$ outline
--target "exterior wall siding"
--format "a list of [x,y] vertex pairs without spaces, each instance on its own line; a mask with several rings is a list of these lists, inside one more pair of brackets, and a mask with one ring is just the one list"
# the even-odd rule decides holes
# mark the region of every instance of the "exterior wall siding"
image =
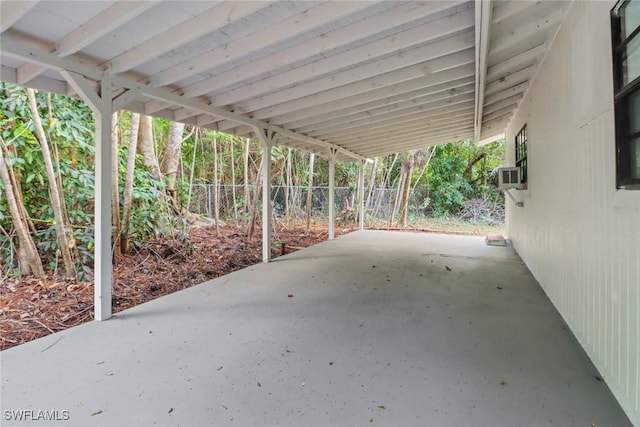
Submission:
[[526,122],[529,134],[528,190],[511,191],[517,199],[523,201],[525,207],[516,207],[507,197],[507,230],[515,248],[565,320],[634,424],[640,426],[640,191],[616,191],[615,186],[615,164],[613,90],[609,13],[615,2],[576,2],[572,4],[542,67],[507,131],[507,166],[515,163],[514,143],[516,134]]

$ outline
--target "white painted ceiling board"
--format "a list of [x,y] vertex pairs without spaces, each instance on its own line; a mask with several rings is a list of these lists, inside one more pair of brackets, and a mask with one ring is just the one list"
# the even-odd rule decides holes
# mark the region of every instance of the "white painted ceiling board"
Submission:
[[[481,138],[502,133],[529,87],[564,18],[569,1],[493,0],[489,27],[476,17],[475,1],[348,1],[337,4],[324,1],[235,2],[231,1],[155,1],[139,2],[50,0],[18,3],[10,0],[2,2],[0,57],[2,80],[66,94],[73,92],[60,73],[63,68],[96,80],[109,72],[120,91],[133,87],[140,89],[127,108],[148,114],[248,135],[253,125],[281,133],[280,143],[325,153],[328,147],[340,148],[339,159],[379,155],[472,136],[474,101],[483,92]],[[486,77],[481,87],[475,86],[475,25],[481,25],[489,36]]]

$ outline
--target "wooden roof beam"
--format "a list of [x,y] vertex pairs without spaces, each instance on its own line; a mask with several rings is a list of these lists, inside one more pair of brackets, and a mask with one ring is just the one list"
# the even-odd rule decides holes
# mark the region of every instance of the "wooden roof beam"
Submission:
[[474,140],[478,142],[481,134],[482,122],[488,63],[487,59],[489,50],[491,35],[491,18],[493,6],[491,0],[475,0],[475,26],[476,41],[475,45],[476,59],[476,76],[475,99],[474,136]]

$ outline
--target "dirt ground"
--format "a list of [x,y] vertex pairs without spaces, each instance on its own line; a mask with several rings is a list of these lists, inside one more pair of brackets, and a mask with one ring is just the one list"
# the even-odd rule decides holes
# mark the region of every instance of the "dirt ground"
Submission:
[[[220,228],[219,237],[215,226],[193,228],[185,239],[149,241],[135,248],[133,254],[124,257],[114,265],[113,280],[113,311],[117,312],[151,300],[261,262],[262,258],[261,229],[256,229],[253,239],[248,239],[246,229],[228,225]],[[6,280],[0,287],[0,351],[23,343],[93,320],[93,282],[67,281],[50,274],[44,281],[30,276]],[[282,255],[282,241],[287,253],[327,240],[328,234],[326,226],[313,225],[308,233],[305,226],[296,226],[283,229],[276,227],[274,235],[273,257]],[[352,224],[335,228],[336,236],[350,232],[357,227]]]

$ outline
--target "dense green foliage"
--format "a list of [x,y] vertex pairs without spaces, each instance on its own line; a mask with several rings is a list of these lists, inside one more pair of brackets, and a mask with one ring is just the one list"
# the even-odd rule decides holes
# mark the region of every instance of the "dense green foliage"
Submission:
[[480,147],[468,141],[458,143],[448,143],[436,147],[436,153],[431,160],[427,173],[427,185],[425,189],[429,201],[429,205],[437,215],[454,214],[461,210],[466,200],[482,198],[492,203],[503,201],[501,193],[496,191],[491,182],[490,175],[502,162],[504,154],[504,143],[496,142]]
[[[176,198],[167,201],[165,195],[166,181],[156,181],[146,166],[141,155],[137,155],[132,196],[133,206],[129,239],[135,243],[172,230],[184,223],[180,215],[193,207],[196,197],[192,184],[212,184],[217,173],[217,183],[227,186],[236,185],[236,198],[230,202],[226,192],[227,209],[220,214],[227,221],[235,216],[242,221],[248,220],[243,191],[245,171],[244,157],[247,140],[232,135],[187,126],[183,136],[180,165],[176,181]],[[411,174],[412,204],[411,214],[419,217],[453,215],[463,210],[468,200],[481,199],[490,203],[504,203],[492,184],[490,174],[502,162],[504,145],[499,141],[479,148],[469,141],[445,144],[422,151],[382,157],[367,165],[365,180],[368,186],[373,181],[375,188],[386,186],[393,195],[398,188],[400,175],[412,155],[414,162]],[[65,207],[65,219],[73,237],[73,253],[77,272],[90,274],[93,266],[94,198],[94,122],[91,110],[81,101],[63,96],[38,92],[37,99],[40,114],[54,159]],[[49,186],[31,112],[28,108],[25,89],[10,84],[0,84],[0,131],[6,150],[2,155],[10,159],[28,216],[33,224],[32,235],[46,267],[55,271],[60,261],[53,214],[49,199]],[[307,186],[309,176],[309,154],[277,145],[272,152],[273,184],[279,185]],[[4,184],[0,180],[0,272],[16,268],[16,239],[4,192]],[[120,206],[122,206],[126,166],[129,148],[131,113],[123,112],[119,118],[118,175]],[[159,164],[163,164],[171,123],[163,119],[153,119],[153,135]],[[338,163],[336,167],[336,186],[355,188],[358,172],[357,163]],[[261,145],[255,141],[249,141],[247,182],[253,189],[261,160]],[[317,156],[314,171],[314,186],[328,186],[328,160]],[[297,203],[304,203],[305,198],[300,197]],[[372,181],[371,174],[375,169],[376,175]]]
[[[36,94],[41,118],[57,163],[56,170],[62,184],[62,192],[68,225],[72,231],[76,268],[80,276],[91,272],[93,268],[94,224],[94,121],[92,112],[82,101],[58,95],[41,92]],[[36,230],[33,237],[43,260],[47,261],[49,269],[56,270],[59,260],[53,211],[50,206],[47,177],[39,144],[34,134],[35,130],[34,123],[26,103],[26,91],[22,88],[10,85],[3,85],[0,90],[0,113],[1,135],[6,144],[27,213],[31,219]],[[162,183],[157,183],[139,161],[139,166],[136,170],[133,197],[135,206],[132,217],[132,230],[135,238],[144,239],[159,230],[158,223],[162,211],[157,208]],[[0,180],[0,225],[5,232],[0,237],[0,256],[7,265],[14,267],[16,262],[12,245],[6,234],[11,234],[11,219],[4,195],[4,184]],[[120,170],[125,170],[127,147],[120,147],[118,154]],[[119,181],[125,182],[122,173]]]

